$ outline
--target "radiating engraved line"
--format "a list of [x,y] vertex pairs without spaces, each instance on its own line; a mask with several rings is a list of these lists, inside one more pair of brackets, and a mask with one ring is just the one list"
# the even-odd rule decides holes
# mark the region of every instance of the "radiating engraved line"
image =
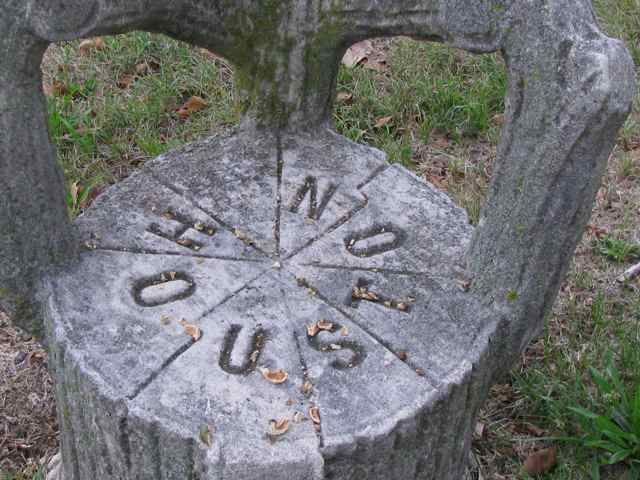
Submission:
[[133,400],[157,378],[160,374],[164,370],[172,364],[178,358],[192,346],[196,343],[194,339],[190,339],[187,343],[184,344],[179,348],[166,360],[162,364],[159,368],[155,370],[135,389],[133,393],[127,396],[127,399]]
[[357,206],[338,219],[337,221],[322,232],[309,240],[289,254],[284,260],[288,260],[297,255],[317,241],[345,224],[368,205],[368,198],[366,195],[362,194],[365,200],[362,204]]
[[193,254],[179,252],[148,249],[142,249],[122,247],[97,247],[95,248],[85,249],[85,251],[100,251],[124,253],[128,253],[138,255],[162,255],[191,258],[230,261],[254,263],[265,263],[268,259],[259,259],[243,258],[221,255]]
[[314,287],[305,280],[302,282],[298,280],[297,284],[305,288],[312,288],[315,292],[314,297],[318,299],[339,312],[345,317],[353,322],[357,326],[367,335],[391,353],[403,363],[407,365],[413,371],[415,375],[427,382],[433,389],[438,389],[441,384],[436,378],[429,375],[418,365],[416,365],[407,358],[403,358],[391,345],[360,322],[338,305],[334,304],[315,287]]
[[276,173],[277,182],[276,197],[276,206],[275,217],[274,232],[276,247],[275,249],[277,258],[279,259],[281,254],[280,249],[280,236],[281,220],[282,198],[282,178],[284,166],[284,162],[281,131],[278,131],[276,135],[276,146],[277,152]]
[[[308,366],[305,360],[303,355],[299,337],[295,328],[292,333],[296,349],[300,361],[303,379],[303,384],[307,382],[311,383],[309,378],[308,371]],[[324,447],[324,437],[321,424],[318,430],[314,429],[318,438],[320,448]],[[306,397],[303,392],[304,402],[306,403]],[[313,389],[317,387],[316,385],[313,385]]]
[[[162,176],[157,174],[150,168],[147,172],[160,184],[188,202],[193,207],[201,211],[218,223],[221,227],[230,232],[235,236],[236,234],[236,228],[224,221],[213,213],[202,207],[189,191],[182,191],[174,185],[169,182],[166,182]],[[246,244],[263,255],[270,257],[269,253],[258,247],[254,242],[250,244]]]
[[246,289],[257,280],[263,276],[267,275],[272,269],[266,269],[248,281],[238,289],[232,292],[222,300],[197,318],[196,321],[202,320],[205,317],[209,315],[232,299],[244,290]]
[[357,272],[361,271],[364,272],[410,276],[418,276],[430,279],[451,279],[451,277],[431,274],[429,272],[411,271],[391,269],[385,268],[349,266],[333,264],[325,264],[309,262],[300,264],[302,266],[323,269],[343,270]]
[[357,185],[357,189],[359,190],[363,188],[367,185],[382,173],[390,167],[390,165],[389,164],[385,164],[380,166],[375,169],[374,170],[372,174],[367,177],[364,181]]

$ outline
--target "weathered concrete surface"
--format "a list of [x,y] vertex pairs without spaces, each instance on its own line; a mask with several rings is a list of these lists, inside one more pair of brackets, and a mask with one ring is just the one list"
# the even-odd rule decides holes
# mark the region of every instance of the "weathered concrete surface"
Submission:
[[[265,478],[460,478],[476,412],[494,376],[508,365],[541,328],[586,223],[618,129],[629,112],[634,91],[633,63],[621,43],[600,33],[589,0],[308,0],[219,0],[7,0],[0,12],[0,305],[23,327],[39,332],[45,318],[57,377],[65,472],[69,478]],[[77,226],[85,252],[74,262],[76,242],[65,215],[63,184],[46,131],[46,114],[38,66],[49,42],[138,29],[158,31],[209,49],[233,61],[246,102],[243,128],[235,135],[212,139],[151,162],[143,173],[114,188]],[[475,52],[502,51],[510,75],[507,108],[494,178],[478,229],[471,233],[463,214],[440,194],[397,167],[381,170],[381,155],[328,133],[339,60],[350,43],[379,35],[404,35],[443,42]],[[281,350],[281,358],[263,354],[274,365],[293,369],[287,384],[261,389],[257,370],[236,379],[234,366],[243,356],[219,346],[261,320],[279,335],[263,345]],[[272,445],[261,437],[263,416],[284,415],[281,399],[302,379],[292,373],[296,358],[318,387],[310,399],[320,410],[319,433],[303,422]],[[305,341],[302,317],[323,313],[337,320],[368,354],[324,331]],[[245,422],[204,414],[196,403],[202,393]],[[202,431],[204,421],[219,422],[220,431]],[[229,446],[253,439],[259,449]],[[256,403],[233,401],[255,392]],[[216,346],[226,359],[215,368]],[[397,330],[389,327],[389,320],[405,325]],[[222,397],[225,387],[237,396]]]

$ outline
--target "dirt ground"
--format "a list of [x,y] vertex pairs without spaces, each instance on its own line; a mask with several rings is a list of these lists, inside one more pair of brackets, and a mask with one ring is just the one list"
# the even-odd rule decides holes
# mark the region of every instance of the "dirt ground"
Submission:
[[42,346],[29,336],[10,326],[6,316],[0,312],[0,474],[21,471],[26,474],[35,473],[42,462],[56,451],[58,444],[58,425],[55,412],[54,385],[47,369],[47,356]]

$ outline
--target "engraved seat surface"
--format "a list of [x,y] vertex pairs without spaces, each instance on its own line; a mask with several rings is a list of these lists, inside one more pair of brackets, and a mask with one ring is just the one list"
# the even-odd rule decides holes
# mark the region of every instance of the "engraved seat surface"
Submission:
[[[311,138],[233,135],[215,137],[152,161],[142,172],[110,189],[78,223],[86,249],[78,265],[54,283],[55,342],[84,357],[79,374],[95,379],[98,392],[129,410],[128,422],[146,422],[163,431],[161,438],[196,438],[204,427],[213,433],[204,464],[227,478],[256,478],[295,465],[296,478],[322,478],[320,472],[340,471],[339,454],[358,444],[358,438],[399,445],[376,457],[371,450],[358,459],[365,474],[394,471],[400,477],[419,471],[420,463],[429,462],[434,442],[447,441],[446,429],[432,436],[428,425],[417,425],[447,397],[449,389],[470,374],[499,318],[464,291],[465,275],[460,262],[472,234],[466,214],[441,193],[400,166],[389,166],[380,151],[357,145],[329,131]],[[124,425],[96,417],[99,430],[78,428],[90,435],[122,437]],[[148,449],[144,442],[126,448],[132,457],[122,464],[144,469],[135,452]],[[289,430],[277,438],[270,433],[270,420],[289,419]],[[284,384],[272,384],[261,374],[264,368],[289,374]],[[170,445],[157,445],[160,458],[170,458]],[[321,422],[310,420],[309,410],[317,406]]]

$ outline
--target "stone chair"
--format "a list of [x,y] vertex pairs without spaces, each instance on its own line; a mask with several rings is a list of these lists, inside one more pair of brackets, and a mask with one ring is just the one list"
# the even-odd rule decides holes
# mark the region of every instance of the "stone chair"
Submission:
[[[600,33],[589,0],[4,0],[0,15],[0,304],[23,329],[46,335],[57,391],[62,457],[59,479],[148,479],[460,479],[464,471],[475,419],[491,384],[541,330],[587,220],[619,128],[630,111],[635,82],[633,64],[622,43]],[[232,61],[247,99],[245,119],[236,131],[189,145],[147,163],[141,171],[105,192],[72,226],[66,216],[63,181],[47,131],[39,64],[49,43],[133,30],[158,31],[210,50]],[[331,113],[340,58],[351,44],[370,37],[395,35],[441,42],[476,53],[501,51],[507,64],[509,83],[504,126],[488,200],[475,230],[449,198],[398,165],[389,166],[380,151],[350,142],[331,130]]]

